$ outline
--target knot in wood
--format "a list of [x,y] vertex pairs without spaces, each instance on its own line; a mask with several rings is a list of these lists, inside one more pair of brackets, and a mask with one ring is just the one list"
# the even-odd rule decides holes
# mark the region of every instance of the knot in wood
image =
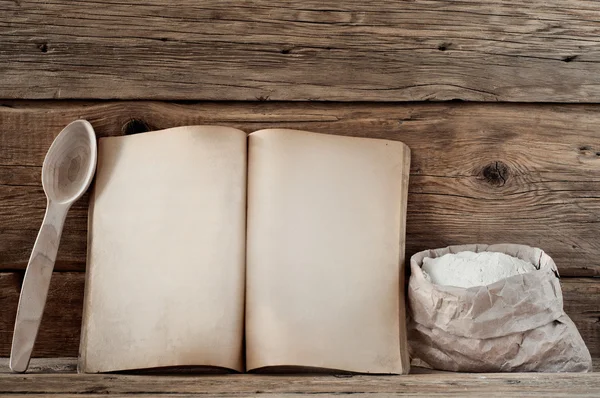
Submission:
[[147,132],[151,130],[147,123],[142,120],[133,118],[126,122],[122,127],[122,133],[125,135],[129,135]]
[[509,169],[508,165],[501,161],[494,161],[483,167],[481,173],[481,177],[489,184],[493,186],[500,187],[505,185],[509,177]]

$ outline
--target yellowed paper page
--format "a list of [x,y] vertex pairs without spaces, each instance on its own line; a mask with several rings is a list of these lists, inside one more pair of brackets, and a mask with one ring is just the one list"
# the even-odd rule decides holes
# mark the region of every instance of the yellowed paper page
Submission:
[[130,136],[100,139],[95,191],[91,201],[87,275],[80,364],[80,371],[95,372],[170,366],[203,365],[243,370],[242,353],[244,306],[246,175],[246,134],[239,130],[223,127],[182,127]]
[[409,148],[401,142],[336,136],[289,130],[272,130],[253,132],[249,139],[246,326],[247,369],[273,366],[308,366],[369,373],[408,373],[402,274],[403,276],[406,201],[410,156]]

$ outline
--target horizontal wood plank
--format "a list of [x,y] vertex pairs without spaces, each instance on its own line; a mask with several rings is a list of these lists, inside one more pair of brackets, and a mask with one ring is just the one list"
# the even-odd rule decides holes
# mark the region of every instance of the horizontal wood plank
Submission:
[[[600,276],[600,136],[597,131],[600,120],[600,105],[407,104],[225,103],[182,104],[154,102],[77,102],[55,103],[18,101],[0,103],[0,270],[24,270],[44,212],[45,200],[40,181],[41,166],[46,151],[55,136],[69,122],[77,118],[85,118],[91,121],[99,136],[113,135],[192,124],[220,124],[240,128],[248,132],[263,128],[284,127],[327,133],[402,140],[412,148],[412,155],[407,224],[407,255],[426,249],[456,244],[514,242],[540,247],[554,258],[563,276]],[[87,201],[86,195],[69,213],[56,265],[56,270],[81,270],[85,269]]]
[[31,374],[19,375],[0,373],[0,394],[41,394],[67,396],[107,395],[112,396],[153,396],[166,394],[180,396],[207,394],[211,396],[241,397],[261,395],[272,396],[337,396],[350,393],[354,396],[410,396],[417,397],[444,396],[477,396],[501,397],[512,396],[545,397],[565,397],[572,396],[597,397],[600,392],[600,373],[576,374],[537,374],[533,373],[475,374],[442,373],[399,376],[350,376],[338,377],[331,375],[217,375],[176,376],[164,377],[116,374],[106,375],[47,374]]
[[[83,304],[84,273],[55,273],[52,278],[43,317],[32,356],[37,357],[54,357],[77,356],[78,352]],[[0,335],[0,357],[9,356],[23,273],[0,273]]]
[[600,371],[600,304],[600,278],[561,278],[561,285],[563,293],[564,305],[564,310],[571,318],[576,325],[589,350],[592,357],[594,371]]
[[[53,357],[51,358],[31,358],[27,372],[27,374],[62,374],[77,373],[77,357]],[[13,374],[9,366],[9,357],[0,357],[0,374]]]
[[173,3],[165,0],[127,1],[0,0],[0,99],[91,99],[239,100],[417,101],[458,99],[480,101],[567,102],[600,102],[600,10],[595,2],[583,0],[414,0],[409,2],[345,0],[326,4],[317,0],[251,1],[204,1],[184,0]]
[[[84,272],[58,272],[53,275],[47,303],[36,345],[33,353],[33,357],[54,357],[77,356],[78,352],[81,321],[81,313],[83,305]],[[600,308],[597,301],[600,296],[600,278],[562,278],[561,283],[563,291],[565,312],[570,316],[577,326],[593,357],[595,367],[599,366],[600,358]],[[0,301],[2,308],[0,315],[0,357],[9,356],[13,327],[16,313],[21,277],[20,273],[0,273]]]

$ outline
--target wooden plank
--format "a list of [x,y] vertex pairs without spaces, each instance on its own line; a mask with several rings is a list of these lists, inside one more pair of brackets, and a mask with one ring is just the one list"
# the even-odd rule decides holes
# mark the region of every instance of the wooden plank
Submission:
[[600,304],[600,278],[561,278],[561,287],[563,292],[564,306],[564,310],[571,318],[576,325],[592,356],[593,368],[595,372],[600,372]]
[[[55,273],[52,278],[42,321],[33,352],[33,357],[47,357],[78,356],[78,351],[83,303],[84,273]],[[9,356],[22,278],[22,273],[0,273],[0,332],[0,356]]]
[[548,102],[598,102],[600,98],[600,37],[600,10],[594,2],[582,0],[466,0],[462,1],[420,0],[405,2],[346,0],[325,4],[317,0],[254,1],[250,2],[185,0],[174,3],[165,0],[123,1],[0,0],[0,98],[59,99],[73,98],[195,100],[287,100],[388,101],[450,100]]
[[398,376],[362,376],[338,377],[331,375],[257,375],[249,374],[227,375],[177,376],[163,377],[114,374],[106,375],[44,374],[28,374],[22,375],[0,374],[0,394],[105,394],[111,395],[152,394],[209,394],[213,396],[238,396],[275,395],[280,396],[313,395],[337,396],[344,394],[363,396],[477,396],[503,397],[508,396],[550,396],[555,397],[578,396],[597,397],[600,392],[600,373],[576,374],[537,374],[533,373],[493,374],[469,374],[447,373]]
[[[403,140],[412,148],[412,159],[407,226],[407,255],[426,249],[454,244],[515,242],[541,247],[555,259],[563,276],[600,276],[600,242],[597,238],[600,224],[600,142],[597,127],[600,123],[600,105],[414,104],[404,105],[378,104],[252,103],[211,103],[183,104],[152,102],[52,103],[16,102],[0,105],[0,265],[0,269],[11,270],[24,269],[43,216],[45,200],[39,179],[44,154],[55,136],[68,122],[81,117],[91,121],[99,136],[116,135],[126,132],[193,124],[222,124],[250,131],[271,127],[295,128],[327,133]],[[69,213],[56,266],[58,270],[83,270],[85,266],[87,201],[85,196]]]
[[[32,358],[30,361],[27,374],[54,374],[63,373],[68,374],[77,372],[77,357],[54,357],[52,358]],[[11,374],[13,373],[10,369],[8,356],[0,359],[0,374]]]
[[[478,390],[472,392],[466,389],[461,392],[454,391],[450,393],[421,393],[416,389],[406,393],[399,388],[399,391],[392,393],[388,392],[378,393],[369,392],[367,393],[346,393],[358,398],[367,397],[427,397],[431,396],[454,397],[480,397],[482,393]],[[261,393],[260,396],[271,397],[286,397],[290,398],[307,397],[332,398],[339,397],[339,393],[306,393],[302,392],[286,393]],[[568,392],[569,388],[565,386],[558,393],[551,395],[554,397],[591,397],[596,398],[597,393],[593,388],[589,393],[576,389],[572,392]],[[517,397],[520,393],[516,387],[514,388],[502,389],[501,392],[485,392],[485,396],[504,398],[508,392]],[[229,397],[233,398],[244,397],[256,397],[256,393],[246,393],[240,394],[236,392],[226,393],[217,393],[216,395],[211,392],[209,396]],[[83,398],[98,397],[98,394],[81,394],[59,394],[58,396],[62,398]],[[48,397],[44,394],[28,394],[10,394],[12,398]],[[527,393],[527,397],[546,397],[547,392],[538,391],[533,387],[531,393]],[[182,398],[197,397],[199,394],[177,393],[168,395]],[[137,398],[146,398],[157,397],[152,393],[148,394],[135,392]],[[109,397],[114,398],[122,398],[131,397],[131,394],[110,394]],[[490,390],[494,387],[490,385]]]
[[[58,272],[53,275],[46,308],[33,354],[34,357],[60,357],[77,356],[78,351],[83,301],[84,273],[79,272]],[[566,312],[576,324],[594,359],[595,366],[600,365],[600,309],[597,302],[600,297],[600,278],[563,278],[561,282],[564,296],[564,307]],[[21,279],[19,273],[0,273],[0,301],[3,309],[0,313],[0,357],[9,355]]]

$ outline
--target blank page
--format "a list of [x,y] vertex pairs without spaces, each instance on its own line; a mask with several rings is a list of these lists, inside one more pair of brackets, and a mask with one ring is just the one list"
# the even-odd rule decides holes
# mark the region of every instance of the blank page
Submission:
[[274,366],[304,366],[370,373],[407,373],[408,369],[402,280],[403,270],[406,203],[410,155],[408,147],[401,142],[336,136],[289,130],[271,130],[253,132],[249,139],[246,326],[247,369]]
[[246,134],[239,130],[223,127],[182,127],[130,136],[100,139],[96,183],[90,206],[88,262],[79,370],[86,372],[97,372],[170,366],[204,365],[243,370],[242,356],[244,297],[246,174]]

